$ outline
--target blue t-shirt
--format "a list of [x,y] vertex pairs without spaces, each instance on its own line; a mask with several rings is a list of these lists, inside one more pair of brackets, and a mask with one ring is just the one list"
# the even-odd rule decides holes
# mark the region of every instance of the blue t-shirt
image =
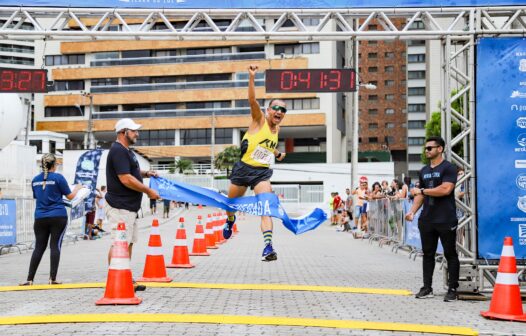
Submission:
[[47,177],[45,190],[42,188],[45,174],[41,173],[33,178],[32,184],[33,196],[36,200],[35,217],[36,219],[54,217],[67,217],[67,213],[63,201],[63,195],[67,195],[71,193],[68,183],[62,175],[55,173],[49,172]]

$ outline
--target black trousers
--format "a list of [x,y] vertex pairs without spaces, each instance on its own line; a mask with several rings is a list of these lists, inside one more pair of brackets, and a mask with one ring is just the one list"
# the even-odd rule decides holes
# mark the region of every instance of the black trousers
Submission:
[[67,225],[67,217],[51,217],[45,218],[35,219],[34,227],[34,231],[36,239],[35,248],[32,255],[27,280],[29,281],[33,281],[40,262],[49,242],[50,246],[50,280],[56,280],[60,258],[60,254],[62,241]]
[[419,223],[419,227],[423,253],[423,277],[424,287],[432,288],[432,281],[435,264],[435,257],[439,240],[440,238],[444,251],[444,255],[447,261],[448,267],[448,282],[449,288],[458,288],[458,285],[460,264],[456,248],[456,227],[449,224],[441,224]]

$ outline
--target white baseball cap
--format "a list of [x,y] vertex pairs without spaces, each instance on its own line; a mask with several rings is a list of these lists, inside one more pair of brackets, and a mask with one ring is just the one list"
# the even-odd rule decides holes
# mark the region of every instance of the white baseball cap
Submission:
[[122,118],[124,119],[120,119],[115,125],[115,128],[116,134],[124,129],[137,130],[142,127],[142,125],[136,124],[132,119],[128,118]]

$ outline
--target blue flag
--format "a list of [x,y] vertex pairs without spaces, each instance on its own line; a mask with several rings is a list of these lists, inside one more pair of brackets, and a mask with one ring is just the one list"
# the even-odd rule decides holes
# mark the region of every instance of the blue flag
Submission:
[[285,227],[295,234],[300,234],[315,229],[327,219],[327,215],[323,210],[316,208],[308,215],[297,218],[290,218],[285,211],[276,195],[272,193],[266,193],[250,196],[235,198],[229,198],[224,195],[209,189],[204,188],[180,182],[173,181],[158,177],[152,177],[150,180],[150,187],[158,192],[161,198],[171,200],[188,202],[196,204],[200,204],[220,208],[229,211],[238,211],[257,216],[268,216],[278,218],[282,220]]
[[91,191],[90,195],[85,199],[85,211],[92,211],[94,208],[95,193],[99,169],[99,165],[102,154],[102,149],[97,149],[88,151],[81,155],[78,160],[75,175],[74,184],[81,184],[87,186]]

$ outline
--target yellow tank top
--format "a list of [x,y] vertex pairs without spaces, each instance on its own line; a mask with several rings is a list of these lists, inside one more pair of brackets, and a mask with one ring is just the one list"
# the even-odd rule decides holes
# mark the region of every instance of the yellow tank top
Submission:
[[248,141],[248,145],[247,149],[243,154],[241,158],[242,162],[251,166],[258,167],[269,167],[273,157],[274,157],[274,150],[278,144],[278,132],[272,133],[265,118],[264,124],[259,131],[253,134],[245,133],[245,134],[241,142]]

